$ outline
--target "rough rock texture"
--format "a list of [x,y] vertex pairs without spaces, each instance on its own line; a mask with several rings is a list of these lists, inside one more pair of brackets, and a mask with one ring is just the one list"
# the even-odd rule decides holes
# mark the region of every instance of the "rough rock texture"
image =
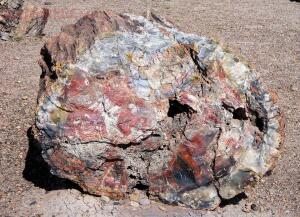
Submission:
[[92,194],[109,196],[118,199],[126,197],[136,188],[145,190],[151,198],[194,208],[215,209],[220,203],[221,199],[229,199],[244,191],[272,169],[279,154],[279,149],[283,139],[283,125],[282,116],[276,105],[276,94],[266,91],[253,71],[236,57],[224,50],[214,41],[191,34],[180,32],[169,22],[153,14],[150,21],[144,18],[128,14],[119,15],[112,12],[95,12],[80,19],[76,24],[64,27],[59,35],[49,40],[41,50],[42,58],[40,62],[42,72],[36,117],[35,134],[41,145],[43,157],[51,167],[52,173],[71,180],[78,184],[86,191]]
[[48,19],[49,14],[49,10],[28,4],[29,5],[23,6],[25,1],[21,0],[2,0],[0,3],[0,40],[8,40],[13,37],[22,37],[27,35],[32,36],[37,36],[41,35],[46,24]]

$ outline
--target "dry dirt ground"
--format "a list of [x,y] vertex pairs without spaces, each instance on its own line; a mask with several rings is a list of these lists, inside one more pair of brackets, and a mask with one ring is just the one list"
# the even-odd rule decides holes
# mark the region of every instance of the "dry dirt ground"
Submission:
[[[300,216],[300,165],[299,161],[300,155],[299,133],[300,125],[300,2],[285,0],[154,0],[152,4],[153,11],[167,17],[175,23],[184,31],[195,33],[217,39],[221,43],[227,46],[235,53],[247,60],[254,69],[259,72],[268,87],[278,92],[279,103],[286,116],[286,138],[283,148],[282,156],[279,160],[277,166],[271,175],[263,179],[251,192],[247,192],[247,198],[240,197],[235,200],[224,203],[224,207],[212,212],[204,211],[197,211],[159,204],[154,202],[150,205],[136,207],[130,206],[128,201],[106,203],[101,198],[83,194],[78,188],[67,181],[53,177],[40,157],[33,141],[28,138],[27,132],[34,120],[34,113],[39,80],[39,76],[41,72],[37,63],[40,49],[47,38],[57,33],[62,25],[74,22],[86,12],[94,10],[111,10],[141,14],[146,11],[146,1],[138,0],[27,0],[36,4],[43,4],[50,9],[50,19],[46,27],[44,38],[28,39],[12,42],[0,42],[0,200],[0,216]],[[249,209],[250,203],[254,205]]]

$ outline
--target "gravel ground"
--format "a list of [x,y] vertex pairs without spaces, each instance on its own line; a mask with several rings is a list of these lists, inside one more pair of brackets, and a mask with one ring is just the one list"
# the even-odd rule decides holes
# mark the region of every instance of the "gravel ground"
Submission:
[[59,179],[50,175],[47,167],[38,154],[34,141],[27,135],[30,127],[34,120],[34,113],[40,73],[40,69],[37,63],[40,49],[47,38],[57,33],[62,25],[74,22],[86,12],[94,10],[111,10],[141,14],[146,11],[146,1],[130,0],[49,0],[45,1],[30,0],[26,1],[37,4],[45,3],[45,7],[49,8],[51,15],[45,31],[46,35],[42,38],[32,38],[24,39],[18,42],[0,42],[0,72],[1,76],[0,85],[0,216],[182,216],[300,216],[300,175],[299,168],[300,148],[299,144],[300,112],[300,2],[284,0],[177,0],[154,0],[152,4],[153,11],[166,17],[178,25],[183,31],[204,35],[217,40],[222,44],[244,59],[259,73],[267,86],[278,93],[279,103],[286,116],[286,138],[283,148],[282,155],[275,170],[252,190],[247,193],[247,198],[243,196],[227,203],[221,208],[213,212],[197,211],[155,203],[145,206],[138,206],[127,201],[118,202],[108,201],[104,198],[95,197],[81,193],[79,189],[68,181]]

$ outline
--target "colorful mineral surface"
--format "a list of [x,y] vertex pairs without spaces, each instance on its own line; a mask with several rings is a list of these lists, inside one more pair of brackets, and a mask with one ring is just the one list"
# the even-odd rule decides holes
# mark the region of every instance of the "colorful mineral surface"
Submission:
[[197,35],[183,33],[174,27],[169,21],[154,15],[148,21],[145,17],[109,12],[95,12],[82,18],[75,24],[64,27],[59,35],[49,40],[41,50],[42,59],[39,61],[42,71],[34,131],[41,145],[43,156],[50,166],[53,174],[69,179],[81,186],[87,192],[97,195],[105,195],[115,199],[127,198],[136,187],[147,191],[150,198],[197,209],[215,209],[223,199],[229,199],[244,191],[246,187],[253,184],[274,167],[283,138],[283,125],[282,116],[276,104],[276,94],[266,91],[254,72],[234,55],[226,51],[214,41]]

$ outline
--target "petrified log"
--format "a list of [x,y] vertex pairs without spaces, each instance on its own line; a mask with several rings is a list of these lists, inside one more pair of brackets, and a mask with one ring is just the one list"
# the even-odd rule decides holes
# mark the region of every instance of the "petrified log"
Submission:
[[106,195],[116,199],[127,197],[134,188],[142,187],[152,198],[197,209],[202,208],[212,209],[218,206],[222,199],[229,199],[242,192],[273,168],[283,139],[283,123],[280,111],[276,105],[276,95],[266,91],[253,71],[235,56],[224,50],[217,43],[204,37],[181,32],[166,20],[154,15],[148,20],[143,17],[126,14],[116,14],[112,12],[95,12],[80,19],[76,24],[64,27],[59,35],[49,40],[41,50],[42,58],[40,62],[42,71],[36,116],[35,134],[40,142],[43,156],[50,166],[53,174],[72,180],[89,193],[97,195]]
[[14,37],[35,36],[40,36],[42,33],[49,16],[49,10],[47,9],[28,4],[24,6],[24,0],[2,0],[0,3],[0,40],[8,40]]

